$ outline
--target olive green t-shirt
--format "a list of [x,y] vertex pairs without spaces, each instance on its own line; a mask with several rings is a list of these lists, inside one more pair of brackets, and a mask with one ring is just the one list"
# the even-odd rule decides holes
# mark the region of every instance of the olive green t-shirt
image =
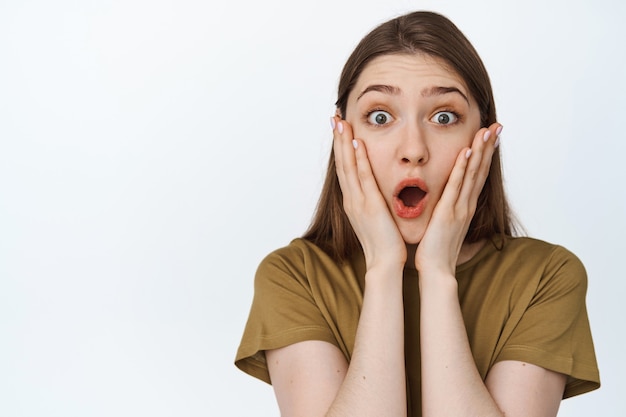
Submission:
[[[469,261],[458,266],[456,272],[460,303],[472,353],[482,380],[497,361],[508,360],[525,361],[569,376],[563,398],[588,392],[601,386],[585,304],[587,281],[585,269],[577,257],[562,247],[529,238],[508,238],[503,241],[489,242]],[[310,241],[295,239],[289,245],[270,254],[260,263],[255,280],[255,293],[249,317],[235,361],[236,366],[248,374],[270,383],[264,352],[306,340],[326,341],[338,347],[349,362],[351,357],[363,298],[365,264],[362,252],[340,265]],[[409,416],[419,416],[421,407],[419,327],[419,293],[416,269],[404,268],[405,352]]]

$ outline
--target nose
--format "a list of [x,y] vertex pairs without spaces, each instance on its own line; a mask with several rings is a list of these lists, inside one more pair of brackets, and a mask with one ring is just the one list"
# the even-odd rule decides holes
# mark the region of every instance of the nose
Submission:
[[403,164],[422,165],[428,161],[429,153],[426,139],[424,131],[417,125],[406,126],[401,135],[401,142],[399,148],[399,158]]

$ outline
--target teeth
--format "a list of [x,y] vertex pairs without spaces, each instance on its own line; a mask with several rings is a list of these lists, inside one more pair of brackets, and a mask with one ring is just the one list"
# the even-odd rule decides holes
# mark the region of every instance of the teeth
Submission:
[[410,207],[414,207],[418,205],[425,195],[425,192],[417,186],[410,186],[405,188],[398,194],[398,198],[402,201],[405,206]]

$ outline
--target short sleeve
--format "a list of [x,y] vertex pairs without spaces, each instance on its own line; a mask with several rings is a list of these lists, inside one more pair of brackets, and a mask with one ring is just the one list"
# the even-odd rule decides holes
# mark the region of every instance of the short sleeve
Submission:
[[235,364],[241,370],[268,383],[271,383],[264,352],[266,350],[280,348],[295,343],[307,340],[321,340],[337,345],[337,342],[324,317],[315,302],[311,287],[306,275],[303,256],[296,247],[291,246],[279,250],[267,256],[258,267],[255,278],[254,296],[248,319],[236,357]]
[[584,267],[578,258],[566,249],[556,246],[536,287],[530,303],[526,305],[519,321],[496,360],[515,360],[528,362],[569,376],[564,393],[564,399],[599,388],[600,380],[587,313],[585,300],[587,289],[587,275]]

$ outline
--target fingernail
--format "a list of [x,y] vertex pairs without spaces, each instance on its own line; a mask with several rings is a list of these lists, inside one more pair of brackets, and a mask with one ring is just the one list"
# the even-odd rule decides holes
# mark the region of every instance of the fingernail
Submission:
[[336,123],[334,117],[331,117],[330,119],[330,123],[332,130],[334,130],[336,126]]
[[357,141],[353,139],[352,142],[354,149],[357,149],[358,147],[358,143]]
[[342,134],[344,129],[343,130],[343,126],[342,122],[338,122],[337,125],[337,129],[340,134]]
[[499,135],[496,139],[495,144],[494,142],[494,147],[497,148],[499,146],[500,142],[500,137]]
[[491,135],[491,131],[489,130],[487,130],[484,135],[483,137],[483,141],[486,142],[487,142],[489,138]]
[[470,155],[471,157],[472,151],[471,149],[470,149],[468,149],[465,154],[466,159],[469,159]]
[[496,135],[499,136],[503,128],[503,127],[501,124],[496,130]]

